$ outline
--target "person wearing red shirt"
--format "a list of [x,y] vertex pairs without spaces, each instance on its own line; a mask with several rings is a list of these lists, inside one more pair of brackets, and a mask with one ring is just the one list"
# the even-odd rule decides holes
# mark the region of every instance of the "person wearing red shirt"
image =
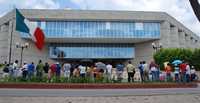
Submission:
[[187,63],[183,62],[184,63],[180,64],[180,70],[181,80],[182,82],[186,82],[186,71]]

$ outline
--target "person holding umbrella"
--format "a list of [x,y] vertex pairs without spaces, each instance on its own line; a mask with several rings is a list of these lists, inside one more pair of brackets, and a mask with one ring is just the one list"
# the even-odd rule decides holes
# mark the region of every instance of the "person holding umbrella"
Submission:
[[175,79],[176,80],[174,81],[179,82],[180,78],[179,77],[179,71],[180,73],[179,65],[177,64],[173,65],[176,67],[174,67],[175,71],[174,69]]
[[178,82],[180,81],[180,71],[179,64],[183,63],[182,62],[181,60],[175,60],[171,63],[174,64],[175,68],[174,66],[175,71],[174,69],[175,78],[175,81]]

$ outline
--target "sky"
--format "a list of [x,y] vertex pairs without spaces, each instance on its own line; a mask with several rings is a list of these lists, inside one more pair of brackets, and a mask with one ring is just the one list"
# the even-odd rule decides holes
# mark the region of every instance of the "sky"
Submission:
[[190,5],[189,0],[0,0],[0,16],[4,15],[9,11],[16,7],[20,9],[67,9],[65,8],[69,9],[96,10],[120,10],[139,11],[159,11],[168,13],[182,23],[192,31],[200,36],[200,24],[194,14]]

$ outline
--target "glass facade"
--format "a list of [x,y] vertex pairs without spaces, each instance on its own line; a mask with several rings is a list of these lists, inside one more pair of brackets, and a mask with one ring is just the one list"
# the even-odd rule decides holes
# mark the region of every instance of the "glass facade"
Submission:
[[[159,38],[160,36],[160,23],[156,22],[131,22],[110,21],[49,21],[41,22],[39,21],[37,22],[38,26],[42,28],[45,34],[46,38]],[[22,37],[26,37],[28,35],[22,34]]]
[[[160,38],[160,23],[158,22],[143,22],[123,21],[37,21],[37,25],[43,29],[45,36],[46,39],[51,38],[51,39],[64,38],[81,38],[87,38],[111,38],[113,39],[118,38],[126,40],[126,38],[130,39],[131,38],[139,38],[156,39]],[[90,59],[131,59],[135,57],[135,52],[133,44],[122,44],[118,43],[114,44],[93,44],[95,43],[81,44],[77,43],[73,44],[68,43],[58,44],[53,43],[49,45],[49,54],[50,58],[57,59],[61,58],[68,59],[85,59],[83,58]],[[30,38],[30,36],[26,34],[22,33],[21,34],[22,38]]]
[[134,58],[135,54],[135,52],[134,48],[132,44],[51,44],[49,54],[50,54],[50,58],[60,58],[71,59],[69,58],[78,59],[129,59]]

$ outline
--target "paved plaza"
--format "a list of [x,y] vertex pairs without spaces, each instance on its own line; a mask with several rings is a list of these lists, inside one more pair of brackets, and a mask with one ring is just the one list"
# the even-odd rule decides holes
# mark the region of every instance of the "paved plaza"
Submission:
[[77,90],[70,89],[72,90],[58,89],[0,89],[0,103],[200,103],[200,88],[174,88],[172,89],[116,89],[98,89],[94,90],[90,89],[83,90],[75,89]]
[[200,103],[200,94],[182,94],[180,95],[162,95],[144,96],[112,96],[104,97],[106,96],[96,97],[0,97],[0,103]]

